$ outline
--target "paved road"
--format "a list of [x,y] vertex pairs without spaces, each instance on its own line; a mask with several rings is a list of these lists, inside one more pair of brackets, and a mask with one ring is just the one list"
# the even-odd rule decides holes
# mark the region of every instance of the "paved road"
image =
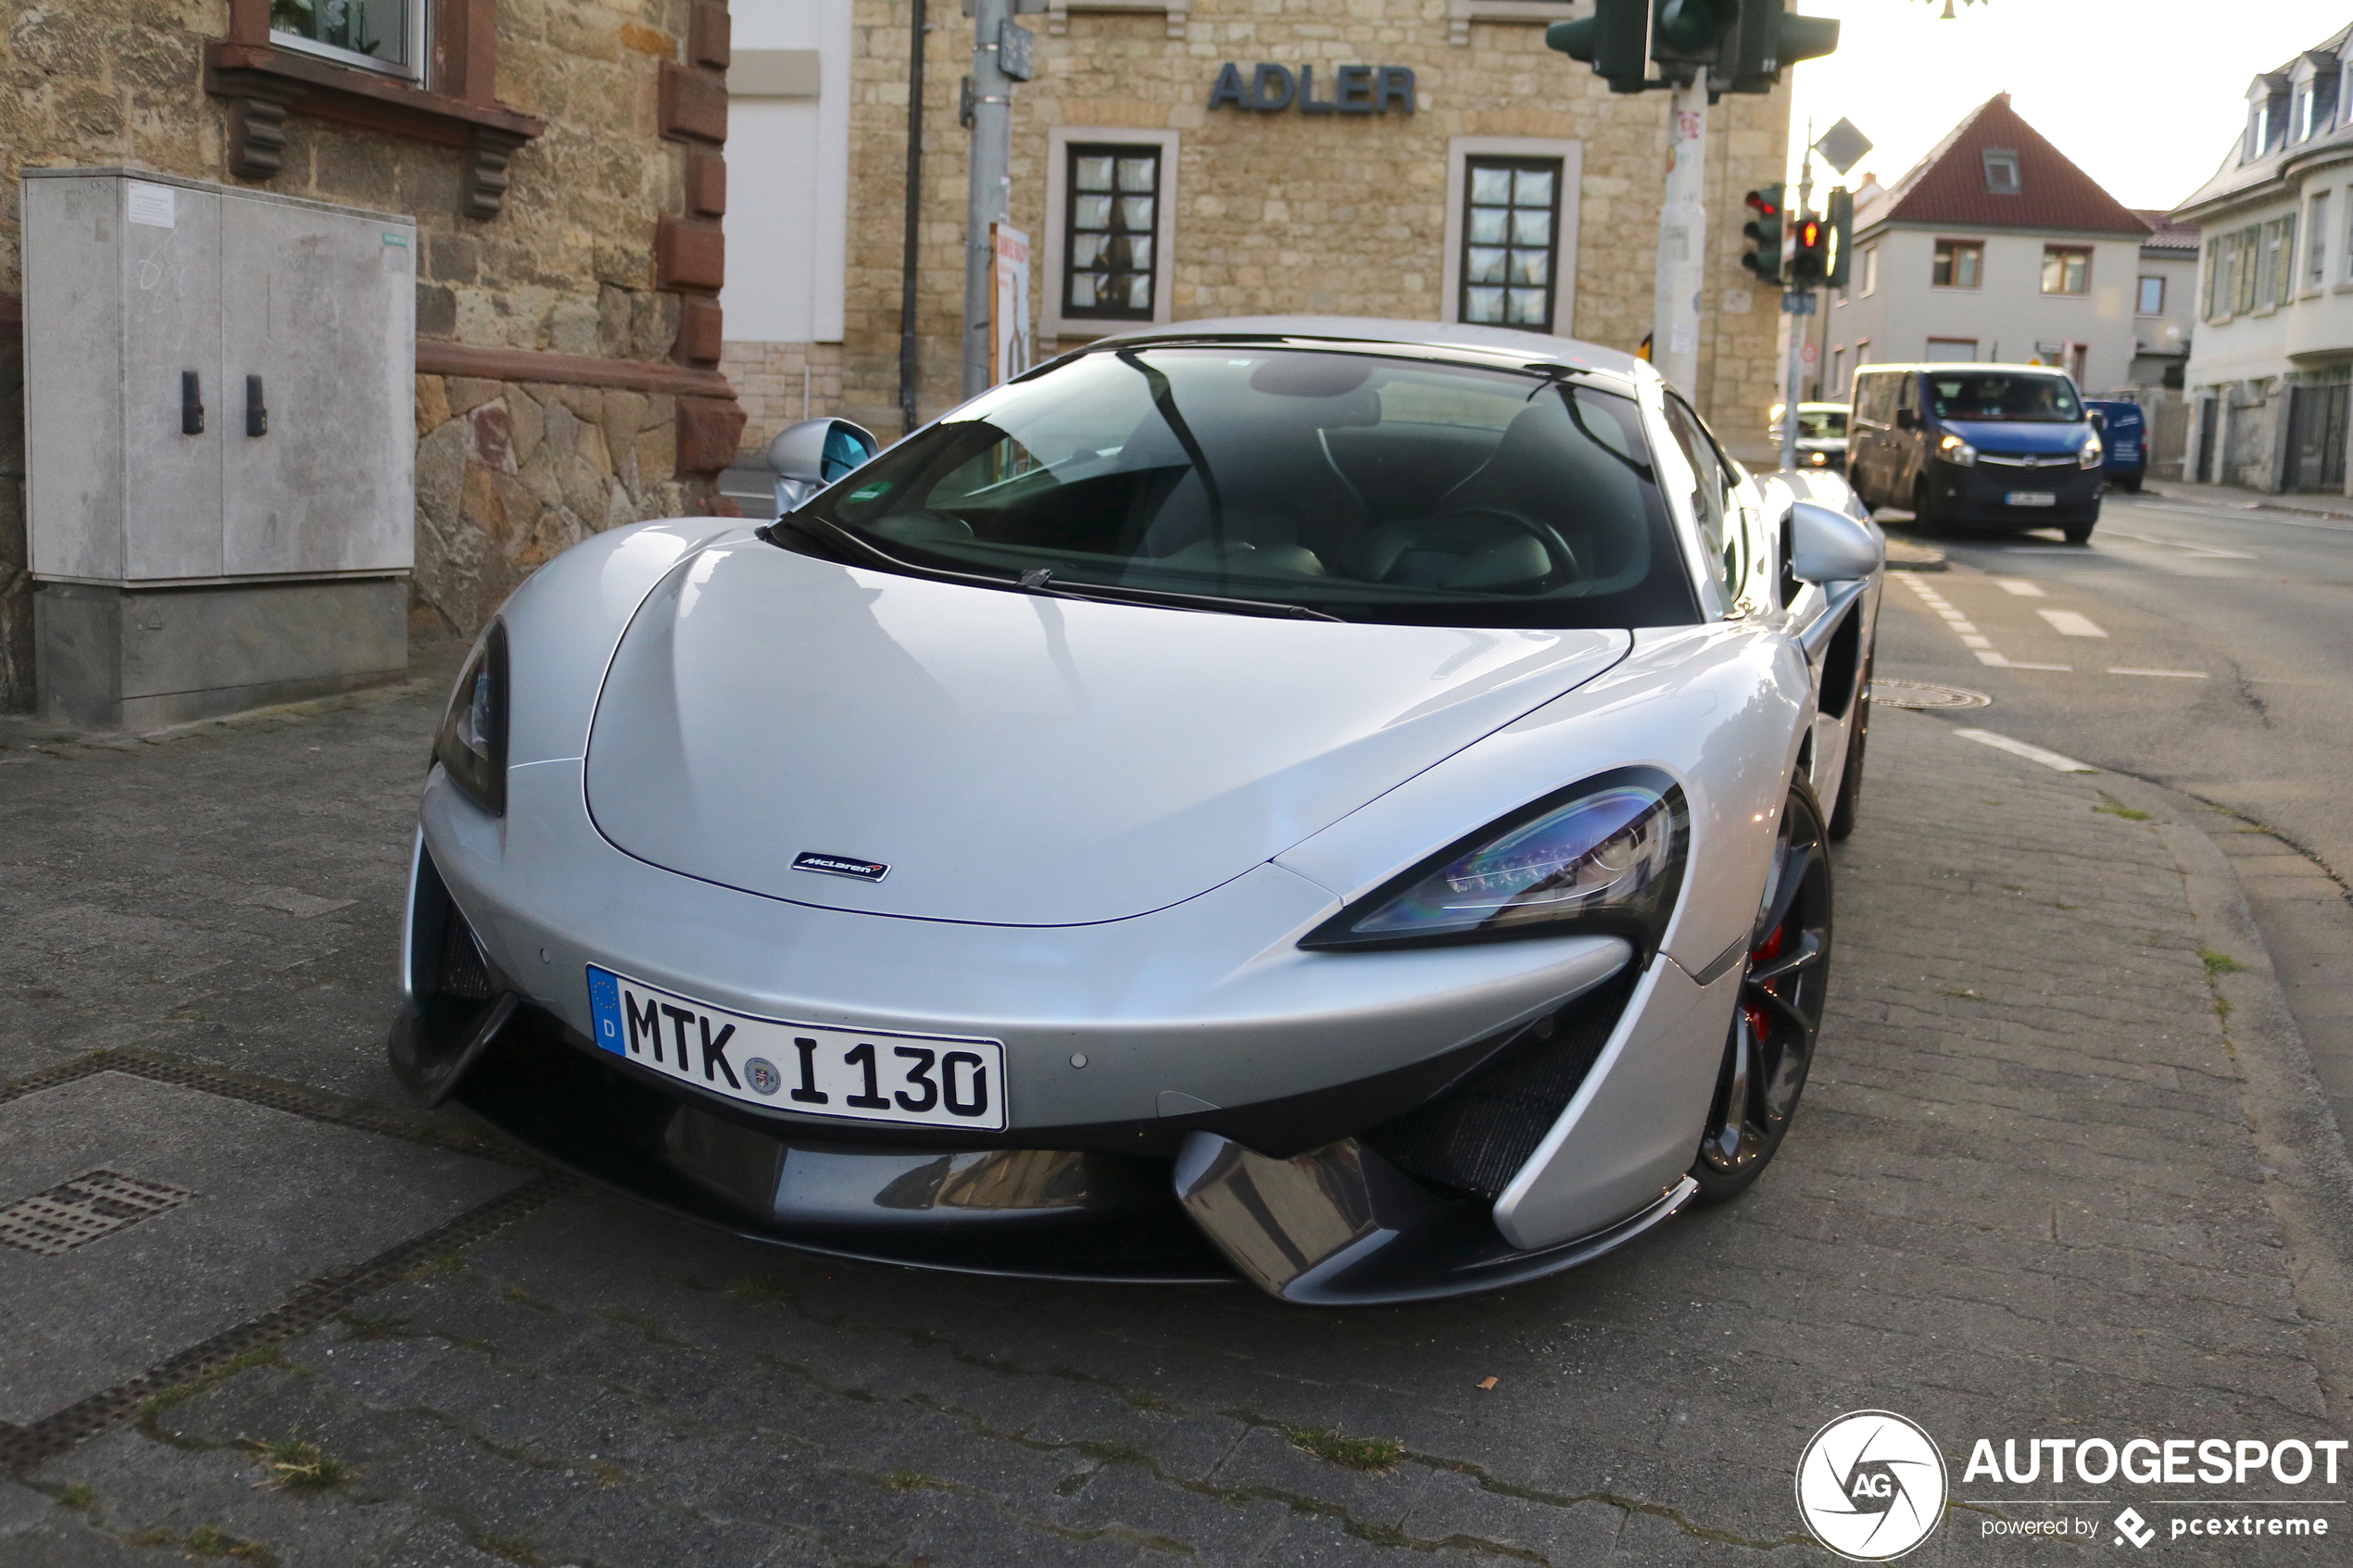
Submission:
[[[1794,1457],[1819,1423],[1856,1407],[1902,1411],[1942,1440],[1962,1505],[1909,1562],[2044,1562],[2049,1543],[1985,1532],[2064,1512],[2037,1499],[2096,1497],[2166,1522],[2183,1512],[2146,1489],[2051,1490],[1961,1474],[1976,1437],[2322,1438],[2346,1427],[2346,1246],[2328,1223],[2353,1207],[2327,1112],[2266,1023],[2260,972],[2210,973],[2200,949],[2260,959],[2232,918],[2228,865],[2152,789],[2059,773],[1957,737],[1943,721],[1890,712],[1876,729],[1864,827],[1839,856],[1841,931],[1824,1048],[1782,1161],[1740,1203],[1686,1217],[1584,1271],[1474,1301],[1340,1313],[1289,1310],[1241,1288],[1144,1289],[965,1280],[796,1257],[698,1230],[500,1162],[457,1115],[402,1117],[380,1062],[404,846],[438,688],[228,727],[165,745],[46,746],[30,727],[0,728],[0,1205],[104,1167],[169,1206],[68,1254],[0,1253],[0,1460],[80,1407],[79,1443],[8,1461],[0,1486],[0,1563],[123,1568],[195,1554],[324,1568],[814,1564],[1689,1563],[1829,1561],[1802,1538],[1790,1498]],[[2315,1543],[2183,1540],[2169,1561],[2304,1563]],[[316,1489],[273,1486],[268,1442],[315,1445]],[[1915,659],[1950,633],[1906,610],[1889,619]],[[2314,1508],[2353,1522],[2352,1477],[2308,1491]],[[1392,1442],[1356,1469],[1329,1435]]]
[[2353,521],[2111,494],[2090,548],[2069,548],[2051,535],[1937,542],[1956,566],[1894,589],[1879,672],[1948,682],[1994,696],[1985,725],[2107,769],[2146,778],[2228,809],[2202,822],[2248,879],[2264,935],[2344,1124],[2353,1127],[2353,908],[2345,901],[2353,874]]

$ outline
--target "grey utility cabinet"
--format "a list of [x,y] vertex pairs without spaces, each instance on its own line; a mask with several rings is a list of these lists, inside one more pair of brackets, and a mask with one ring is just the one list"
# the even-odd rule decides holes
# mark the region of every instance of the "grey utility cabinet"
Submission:
[[50,169],[23,171],[22,209],[30,545],[35,596],[37,686],[50,717],[114,728],[146,728],[400,677],[407,666],[407,581],[413,563],[414,220],[131,170]]

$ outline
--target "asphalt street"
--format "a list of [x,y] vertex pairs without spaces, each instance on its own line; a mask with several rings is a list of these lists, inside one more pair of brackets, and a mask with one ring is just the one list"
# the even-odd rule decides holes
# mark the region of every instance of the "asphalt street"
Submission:
[[2055,533],[1936,538],[1953,571],[1897,578],[1884,620],[1879,673],[1947,683],[1991,696],[1983,725],[2109,771],[2149,780],[2221,809],[2197,819],[2239,868],[2294,1010],[2345,1125],[2353,1125],[2353,907],[2347,904],[2353,849],[2353,519],[2155,495],[2109,495],[2089,547],[2066,546]]
[[[1793,1506],[1793,1472],[1808,1435],[1844,1411],[1894,1410],[1932,1433],[1952,1466],[1952,1512],[1907,1562],[2007,1563],[2098,1550],[2127,1503],[2160,1529],[2212,1512],[2213,1498],[2112,1486],[2060,1490],[1961,1473],[1979,1438],[2318,1438],[2345,1429],[2353,1374],[2353,1180],[2218,843],[2186,797],[2116,775],[2067,773],[1967,739],[1963,721],[2027,731],[2012,688],[1961,721],[1888,710],[1875,725],[1862,828],[1841,852],[1830,1017],[1799,1123],[1774,1169],[1738,1203],[1685,1216],[1589,1268],[1493,1297],[1358,1312],[1302,1311],[1234,1287],[1108,1287],[947,1277],[802,1257],[703,1231],[535,1171],[459,1114],[405,1111],[382,1064],[404,858],[447,668],[401,689],[144,740],[0,731],[0,1209],[104,1179],[133,1220],[69,1251],[0,1251],[0,1564],[119,1568],[191,1557],[327,1568],[1117,1564],[1825,1562]],[[1950,659],[1957,633],[1898,583],[1880,673],[1991,686],[2017,672]],[[2167,1538],[2169,1562],[2304,1564],[2319,1542]],[[2353,1529],[2353,1476],[2285,1500]],[[2008,593],[1967,565],[1931,579],[1957,603]],[[2013,1532],[2067,1518],[2081,1545]],[[2119,620],[2108,600],[2058,598],[2051,605]]]

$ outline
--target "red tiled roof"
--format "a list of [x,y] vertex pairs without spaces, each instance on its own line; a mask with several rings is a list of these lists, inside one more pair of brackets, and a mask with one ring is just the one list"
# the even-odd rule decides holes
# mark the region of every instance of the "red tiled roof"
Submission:
[[[1966,119],[1868,215],[1868,221],[2146,236],[2151,225],[2122,206],[2013,111],[2007,93],[1995,95]],[[1988,149],[2014,151],[2020,159],[2020,187],[2016,194],[1997,194],[1989,190],[1982,154]]]
[[2200,247],[2202,229],[2197,223],[2173,221],[2166,209],[2133,209],[2135,215],[2149,223],[2154,232],[2143,245],[2149,246],[2196,251]]

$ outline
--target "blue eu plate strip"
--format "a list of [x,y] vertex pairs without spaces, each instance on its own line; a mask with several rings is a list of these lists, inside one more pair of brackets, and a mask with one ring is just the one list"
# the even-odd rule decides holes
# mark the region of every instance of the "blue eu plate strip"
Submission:
[[622,1008],[617,978],[612,972],[588,965],[587,975],[596,1044],[601,1048],[623,1056],[628,1054],[622,1023]]

